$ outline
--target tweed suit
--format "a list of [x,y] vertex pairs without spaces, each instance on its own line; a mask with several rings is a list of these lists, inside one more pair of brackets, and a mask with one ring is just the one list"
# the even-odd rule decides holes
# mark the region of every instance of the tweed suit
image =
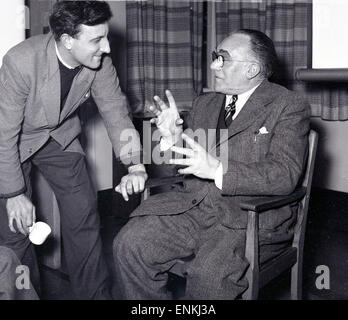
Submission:
[[131,158],[128,152],[123,153],[125,143],[120,140],[121,133],[125,130],[133,133],[132,147],[135,154],[140,152],[141,147],[138,136],[130,119],[126,99],[120,88],[117,74],[109,56],[104,56],[101,66],[94,70],[83,66],[74,79],[64,105],[61,110],[61,90],[60,73],[53,35],[50,33],[29,38],[11,49],[5,56],[0,71],[0,198],[0,243],[12,248],[22,261],[27,255],[31,255],[32,246],[25,235],[9,232],[6,209],[6,199],[24,193],[30,197],[31,191],[29,175],[32,166],[37,167],[45,177],[55,193],[60,210],[64,251],[72,287],[77,297],[82,299],[103,298],[107,281],[107,270],[101,251],[101,241],[99,231],[99,217],[96,210],[96,196],[87,173],[84,156],[78,137],[81,131],[81,124],[76,110],[92,95],[103,119],[116,156],[122,160]]
[[[309,105],[295,93],[265,79],[250,97],[237,117],[228,129],[228,136],[221,139],[219,144],[208,146],[209,152],[214,154],[216,148],[228,147],[228,167],[224,169],[222,190],[217,189],[215,182],[188,176],[182,189],[152,196],[133,212],[130,220],[114,240],[114,253],[117,274],[124,298],[147,299],[166,299],[170,297],[165,288],[167,277],[166,273],[177,260],[194,256],[186,265],[187,279],[186,298],[197,299],[232,299],[237,297],[248,287],[243,275],[248,265],[244,257],[246,224],[247,220],[246,213],[239,208],[238,203],[256,196],[282,195],[291,193],[300,182],[307,156],[309,124]],[[292,227],[296,217],[296,208],[290,206],[275,210],[271,210],[261,215],[260,220],[262,261],[266,260],[277,254],[288,244],[292,237]],[[224,95],[217,93],[209,93],[200,96],[194,101],[191,116],[191,126],[194,130],[200,128],[215,130]]]

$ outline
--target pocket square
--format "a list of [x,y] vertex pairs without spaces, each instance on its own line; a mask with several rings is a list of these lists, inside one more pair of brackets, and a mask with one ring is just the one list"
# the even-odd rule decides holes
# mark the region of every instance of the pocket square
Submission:
[[264,126],[259,129],[259,134],[267,134],[270,132],[268,132],[266,127]]

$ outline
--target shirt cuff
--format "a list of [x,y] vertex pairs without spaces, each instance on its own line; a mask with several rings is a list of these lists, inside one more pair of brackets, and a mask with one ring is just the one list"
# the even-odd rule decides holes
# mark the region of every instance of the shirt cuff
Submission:
[[221,161],[216,171],[214,180],[216,187],[220,189],[221,190],[222,190],[223,176],[223,168],[222,163]]
[[143,164],[137,164],[135,165],[129,166],[128,168],[128,172],[131,173],[138,171],[146,172],[145,168]]

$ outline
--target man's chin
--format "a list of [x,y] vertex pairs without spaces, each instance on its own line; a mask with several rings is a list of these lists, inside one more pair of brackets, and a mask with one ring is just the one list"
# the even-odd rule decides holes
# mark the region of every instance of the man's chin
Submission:
[[92,70],[97,69],[100,67],[101,63],[101,61],[97,62],[90,63],[88,64],[89,65],[85,64],[85,67],[88,67],[90,69],[94,69]]
[[214,91],[220,93],[225,93],[223,88],[222,87],[215,84],[214,87]]

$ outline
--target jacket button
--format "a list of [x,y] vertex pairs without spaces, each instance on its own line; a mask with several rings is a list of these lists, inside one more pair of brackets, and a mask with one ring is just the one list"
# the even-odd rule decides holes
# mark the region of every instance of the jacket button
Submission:
[[32,153],[32,148],[31,148],[27,151],[30,153]]
[[192,201],[192,204],[196,204],[197,202],[196,198],[195,200],[194,198]]

